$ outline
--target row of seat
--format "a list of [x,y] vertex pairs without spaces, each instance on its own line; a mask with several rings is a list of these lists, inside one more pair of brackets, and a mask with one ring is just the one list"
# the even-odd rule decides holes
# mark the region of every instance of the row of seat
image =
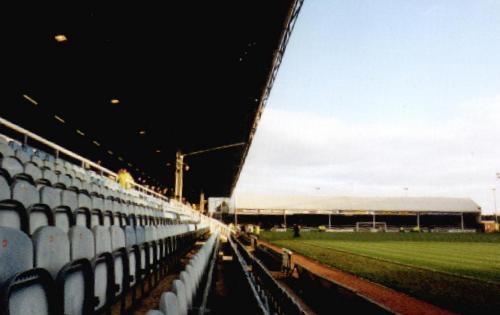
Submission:
[[187,226],[173,226],[151,227],[141,227],[95,226],[92,230],[81,226],[72,226],[66,234],[60,227],[44,226],[37,229],[31,238],[25,233],[18,229],[7,227],[0,227],[0,298],[1,303],[0,314],[90,314],[107,312],[112,304],[119,302],[123,313],[126,309],[125,295],[133,289],[133,301],[137,299],[138,295],[135,288],[139,286],[141,298],[145,293],[145,284],[149,282],[149,287],[158,282],[161,275],[165,275],[167,267],[184,253],[200,235],[206,233],[207,229],[199,230],[195,232],[187,232]]
[[[45,160],[35,154],[39,151],[32,149],[26,151],[24,146],[20,149],[13,151],[9,146],[4,143],[0,142],[0,168],[8,178],[13,178],[21,174],[26,177],[31,178],[33,182],[39,185],[47,185],[74,190],[77,192],[84,192],[88,194],[94,194],[103,197],[104,199],[109,198],[132,204],[149,207],[153,209],[163,209],[168,206],[168,202],[146,195],[134,190],[124,190],[114,181],[101,175],[68,162],[61,159],[46,158],[51,155],[44,155]],[[14,141],[10,141],[9,144],[17,143]],[[25,153],[34,151],[36,153]]]
[[10,156],[5,156],[0,159],[0,167],[1,173],[9,183],[12,183],[13,179],[17,177],[21,177],[37,186],[44,185],[71,190],[73,191],[101,197],[105,199],[110,199],[119,201],[123,203],[136,204],[139,206],[146,206],[151,203],[153,209],[160,210],[162,205],[165,206],[169,203],[149,200],[145,205],[143,200],[137,196],[134,196],[134,191],[124,191],[114,181],[108,181],[105,186],[98,184],[96,180],[85,180],[82,176],[78,176],[68,170],[59,172],[46,167],[40,168],[33,162],[29,161],[23,164],[16,157]]
[[206,272],[212,257],[218,241],[218,233],[214,233],[210,237],[187,265],[184,270],[179,274],[179,279],[173,280],[172,291],[165,292],[160,296],[159,310],[152,310],[148,311],[147,315],[187,315],[191,309],[195,309],[195,298],[204,286],[200,286],[202,279]]
[[[158,198],[134,189],[130,190],[124,190],[113,180],[95,172],[87,167],[83,167],[84,163],[80,166],[11,139],[0,134],[0,172],[11,186],[15,179],[23,179],[40,189],[45,186],[71,191],[91,197],[101,198],[106,203],[115,202],[111,210],[127,215],[132,213],[136,216],[145,216],[170,219],[176,221],[187,221],[186,217],[192,216],[192,211],[165,198]],[[97,208],[103,212],[111,207],[106,206],[107,209]],[[103,215],[104,220],[110,221]],[[99,221],[94,218],[94,222]],[[118,207],[122,210],[117,211]],[[198,221],[197,217],[194,221]]]
[[69,190],[47,186],[37,188],[28,181],[17,177],[10,186],[4,177],[0,175],[0,226],[6,226],[15,227],[31,234],[40,226],[47,225],[55,225],[67,232],[70,226],[77,224],[91,228],[97,225],[103,225],[107,226],[116,225],[122,226],[127,225],[167,224],[177,221],[165,217],[161,211],[148,211],[146,208],[128,204],[123,204],[116,200],[104,199],[98,196],[90,196],[84,193],[79,193]]

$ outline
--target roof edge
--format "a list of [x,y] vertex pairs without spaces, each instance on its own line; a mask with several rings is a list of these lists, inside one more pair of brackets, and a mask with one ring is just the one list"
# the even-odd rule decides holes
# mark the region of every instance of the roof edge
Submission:
[[259,122],[268,99],[284,55],[287,45],[296,22],[298,18],[298,15],[302,7],[304,0],[295,0],[293,4],[290,8],[284,26],[279,45],[275,51],[271,70],[267,79],[267,83],[262,92],[259,104],[256,111],[250,133],[243,152],[238,168],[237,172],[234,177],[230,190],[229,196],[232,196],[235,188],[238,181],[249,150],[253,140]]

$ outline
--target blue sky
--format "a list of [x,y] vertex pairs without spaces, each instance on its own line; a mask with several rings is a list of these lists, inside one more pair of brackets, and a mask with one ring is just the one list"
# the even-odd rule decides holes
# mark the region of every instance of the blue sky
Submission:
[[455,104],[473,98],[494,94],[500,87],[500,78],[498,71],[500,64],[500,3],[496,1],[337,1],[316,1],[306,1],[286,53],[285,60],[272,94],[271,108],[291,110],[305,110],[327,114],[355,121],[381,119],[390,116],[396,119],[419,117],[438,119],[452,114]]
[[[248,159],[237,187],[237,193],[260,191],[310,194],[310,186],[323,186],[322,193],[341,195],[398,195],[403,185],[416,195],[445,195],[471,197],[487,210],[492,207],[492,188],[499,185],[494,175],[500,168],[500,27],[500,1],[438,1],[367,1],[306,0],[300,14]],[[344,161],[340,155],[351,157]]]

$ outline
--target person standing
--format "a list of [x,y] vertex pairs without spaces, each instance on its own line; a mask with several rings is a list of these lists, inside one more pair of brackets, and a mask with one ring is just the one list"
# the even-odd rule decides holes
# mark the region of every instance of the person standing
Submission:
[[295,224],[293,225],[294,237],[300,237],[300,229],[298,224]]
[[130,173],[125,169],[124,170],[123,168],[118,171],[118,175],[117,179],[121,187],[125,189],[131,189],[134,182],[134,180]]

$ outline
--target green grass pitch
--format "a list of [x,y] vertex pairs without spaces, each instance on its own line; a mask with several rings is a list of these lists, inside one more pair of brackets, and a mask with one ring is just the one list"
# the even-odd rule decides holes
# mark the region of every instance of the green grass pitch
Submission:
[[486,234],[400,233],[344,233],[302,232],[300,238],[293,238],[291,232],[263,232],[261,237],[281,247],[285,247],[326,264],[392,288],[451,310],[469,314],[488,313],[500,313],[500,235]]

